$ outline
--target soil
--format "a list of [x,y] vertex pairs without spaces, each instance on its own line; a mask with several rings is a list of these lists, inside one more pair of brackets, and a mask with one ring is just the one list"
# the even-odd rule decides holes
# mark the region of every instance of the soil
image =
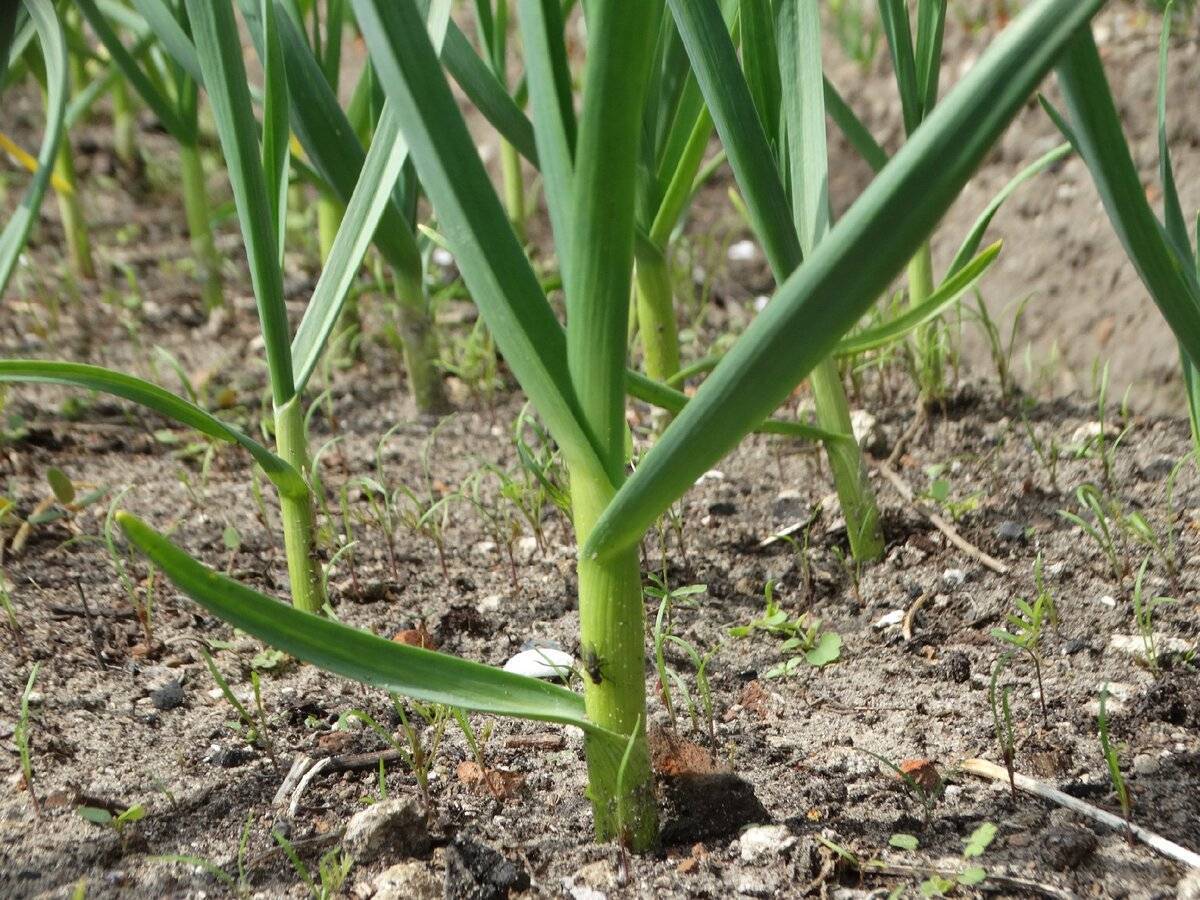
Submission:
[[[1001,396],[993,379],[963,373],[950,400],[914,430],[908,377],[896,366],[866,376],[853,402],[877,419],[866,444],[874,459],[887,459],[918,495],[946,482],[942,516],[1008,571],[1000,574],[954,545],[875,471],[889,541],[885,561],[858,569],[844,563],[846,546],[821,456],[802,444],[752,436],[683,499],[680,524],[643,544],[645,569],[706,590],[674,608],[673,632],[706,653],[713,720],[676,693],[673,724],[647,666],[664,813],[663,848],[638,858],[592,842],[580,737],[541,725],[496,719],[483,755],[494,791],[487,790],[458,726],[447,726],[431,765],[427,806],[408,765],[388,765],[387,794],[422,801],[434,846],[418,850],[406,897],[426,874],[450,897],[879,896],[976,863],[987,868],[989,896],[1174,897],[1188,871],[1118,833],[957,768],[968,757],[999,758],[988,687],[1003,646],[994,636],[1019,596],[1033,600],[1037,559],[1058,615],[1040,643],[1045,717],[1031,661],[1014,659],[998,680],[1011,691],[1017,769],[1111,812],[1119,809],[1097,736],[1097,697],[1107,684],[1109,722],[1139,822],[1185,847],[1200,849],[1200,671],[1167,637],[1194,652],[1200,640],[1200,478],[1192,465],[1172,471],[1191,446],[1187,423],[1136,394],[1131,412],[1098,408],[1080,372],[1096,353],[1113,359],[1113,399],[1127,382],[1169,384],[1176,352],[1105,224],[1081,164],[1071,160],[1014,199],[995,227],[1013,238],[983,289],[999,306],[1036,291],[1021,327],[1035,339],[1032,360],[1057,336],[1063,355],[1022,393]],[[186,856],[237,872],[243,832],[246,892],[269,897],[308,893],[271,831],[284,833],[313,870],[353,816],[380,796],[375,767],[316,776],[301,795],[295,816],[272,802],[292,758],[373,753],[387,748],[375,732],[341,716],[362,709],[391,731],[400,724],[386,695],[271,656],[157,581],[149,642],[102,539],[107,500],[33,529],[24,550],[3,560],[18,623],[0,646],[0,725],[8,790],[0,798],[0,897],[67,897],[84,881],[88,897],[222,896],[229,890]],[[507,381],[489,394],[449,378],[460,411],[434,430],[407,404],[399,361],[384,341],[368,340],[357,364],[321,373],[312,431],[323,478],[331,504],[324,553],[342,526],[336,497],[345,485],[357,546],[332,569],[330,596],[340,620],[390,637],[406,630],[448,652],[499,666],[526,646],[550,643],[578,656],[573,544],[563,515],[547,509],[542,547],[526,527],[507,557],[490,520],[467,502],[450,504],[443,563],[432,540],[399,527],[389,539],[370,517],[358,478],[440,494],[461,489],[485,462],[515,471],[512,425],[524,402]],[[231,258],[231,312],[206,322],[189,272],[166,137],[146,131],[147,179],[129,191],[99,127],[79,144],[102,277],[81,285],[65,274],[54,202],[0,318],[0,352],[101,362],[177,387],[175,372],[152,348],[170,350],[207,401],[253,432],[265,383],[248,284],[228,225],[221,246]],[[0,475],[23,516],[47,496],[46,470],[60,466],[78,484],[98,485],[205,561],[270,594],[287,593],[279,523],[269,490],[260,510],[247,457],[227,447],[212,453],[166,421],[123,404],[48,389],[22,388],[7,395]],[[696,320],[697,345],[752,316],[752,298],[770,288],[759,264],[728,262],[724,249],[745,234],[716,212],[724,186],[701,198],[687,241],[711,301]],[[1158,23],[1122,7],[1104,18],[1105,50],[1145,172],[1153,172],[1153,55]],[[950,215],[936,247],[943,258],[993,191],[1055,139],[1032,107],[1016,124]],[[839,660],[768,678],[785,656],[776,634],[730,635],[763,614],[767,584],[786,611],[842,638]],[[1058,513],[1081,510],[1074,490],[1090,482],[1123,514],[1140,512],[1158,535],[1160,553],[1118,531],[1116,574],[1098,544]],[[245,740],[200,651],[207,648],[236,696],[253,708],[250,673],[259,670],[272,752]],[[1158,668],[1112,639],[1137,634],[1132,605],[1135,572],[1150,555],[1142,595],[1176,598],[1154,610]],[[37,813],[11,747],[21,692],[34,662],[41,663],[30,722]],[[1196,123],[1179,116],[1175,158],[1186,209],[1200,203]],[[897,130],[877,70],[850,97],[891,147]],[[368,898],[403,847],[357,860],[342,895]],[[297,317],[314,282],[312,247],[300,243],[288,260],[288,298]],[[1175,96],[1194,96],[1197,41],[1181,40],[1173,66]],[[138,803],[147,815],[121,830],[84,821],[78,806],[121,811]],[[946,53],[961,68],[984,39],[954,25]],[[963,860],[964,841],[983,823],[995,823],[997,837],[978,860]],[[694,663],[671,644],[666,659],[699,703]],[[843,205],[865,182],[851,161],[835,188]],[[35,134],[36,97],[15,95],[18,124]],[[929,808],[888,763],[930,779]],[[462,338],[468,308],[448,303],[446,339]],[[634,437],[648,443],[657,420],[633,404]],[[759,856],[744,827],[780,824]],[[885,861],[888,874],[852,866],[846,855]],[[370,304],[367,333],[381,332],[388,312]],[[763,542],[785,528],[812,521],[789,541]],[[915,852],[888,845],[898,832],[918,838]],[[505,510],[492,485],[483,493],[488,510]],[[854,83],[855,70],[834,67],[835,82]],[[408,708],[426,743],[436,735]],[[148,576],[143,562],[128,560],[136,581]]]

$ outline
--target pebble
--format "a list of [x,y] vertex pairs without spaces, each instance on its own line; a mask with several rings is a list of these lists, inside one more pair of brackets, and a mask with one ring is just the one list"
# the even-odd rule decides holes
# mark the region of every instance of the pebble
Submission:
[[503,598],[501,594],[493,594],[485,597],[477,603],[477,608],[480,613],[486,613],[495,612],[499,610],[502,604]]
[[439,247],[434,249],[432,256],[433,260],[438,266],[447,267],[453,264],[454,260],[452,254],[444,248]]
[[1116,599],[1110,595],[1104,595],[1097,598],[1096,602],[1101,604],[1110,608],[1116,608]]
[[171,710],[183,705],[185,698],[185,694],[182,683],[177,679],[171,679],[150,691],[150,699],[155,708],[161,711]]
[[945,587],[952,589],[961,586],[966,581],[966,573],[963,569],[951,568],[944,571],[942,575],[942,582]]
[[525,650],[510,658],[503,667],[505,671],[536,678],[549,679],[562,679],[575,666],[575,660],[572,655],[556,648],[542,647]]
[[758,250],[757,246],[753,241],[747,240],[741,240],[731,244],[727,252],[727,256],[730,261],[752,261],[756,259],[758,255]]
[[760,825],[750,827],[739,836],[741,859],[746,862],[752,862],[769,853],[783,853],[796,844],[796,838],[785,825]]
[[1160,764],[1159,760],[1155,757],[1149,754],[1142,753],[1135,756],[1133,762],[1133,770],[1136,775],[1143,776],[1150,776],[1155,774],[1159,770]]
[[865,410],[857,409],[851,411],[850,415],[852,432],[859,445],[868,451],[880,449],[881,437],[878,427],[877,417]]
[[942,659],[941,670],[946,678],[956,684],[963,684],[969,682],[971,673],[970,660],[962,651],[953,650],[946,653]]
[[736,888],[739,895],[754,897],[768,897],[772,895],[772,889],[760,874],[744,874],[739,880]]
[[[1195,649],[1189,641],[1176,637],[1156,632],[1153,636],[1154,647],[1156,654],[1182,655],[1190,653]],[[1141,635],[1112,635],[1109,645],[1111,649],[1140,658],[1146,656],[1146,645]]]
[[1200,900],[1200,871],[1194,870],[1178,883],[1176,893],[1177,900]]
[[1043,831],[1038,841],[1041,854],[1051,868],[1061,871],[1067,871],[1078,867],[1093,851],[1098,843],[1094,833],[1087,829],[1075,826],[1051,826]]
[[235,768],[249,761],[254,756],[251,751],[243,747],[225,747],[217,749],[208,759],[210,763],[221,768]]
[[424,817],[416,800],[401,796],[377,802],[355,814],[348,822],[343,844],[359,864],[369,863],[386,852],[405,857],[420,855],[428,849],[431,843]]
[[709,504],[708,509],[709,513],[716,516],[726,517],[734,515],[737,511],[737,507],[734,503],[726,501],[719,501]]
[[376,877],[372,884],[374,891],[372,897],[376,900],[439,900],[443,895],[443,886],[440,879],[431,871],[427,863],[411,860],[391,866]]
[[1025,527],[1015,521],[1007,520],[1001,523],[995,530],[996,537],[1001,540],[1013,542],[1023,540],[1025,536]]
[[574,900],[606,900],[607,896],[605,889],[613,886],[615,881],[611,864],[606,860],[597,860],[583,866],[571,876],[562,879],[562,888]]
[[903,621],[905,613],[904,609],[896,609],[885,614],[873,623],[873,627],[880,630],[900,625]]
[[492,848],[459,834],[446,850],[447,865],[444,896],[470,898],[505,898],[511,894],[527,890],[530,885],[530,876],[526,871]]

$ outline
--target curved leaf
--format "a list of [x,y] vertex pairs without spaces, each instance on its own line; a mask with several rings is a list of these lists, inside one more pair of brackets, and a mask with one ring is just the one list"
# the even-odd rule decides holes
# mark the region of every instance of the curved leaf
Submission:
[[841,357],[869,351],[894,342],[914,329],[936,317],[946,307],[955,301],[978,280],[996,259],[1003,243],[996,242],[950,276],[923,302],[883,325],[854,334],[840,341],[834,352]]
[[76,363],[33,360],[0,360],[0,382],[55,384],[93,390],[132,401],[215,439],[238,444],[248,451],[281,493],[288,496],[303,497],[308,489],[301,475],[289,464],[233,426],[227,424],[201,408],[148,381],[100,367]]
[[1002,205],[1023,183],[1072,153],[1071,143],[1067,142],[1051,150],[1022,170],[1015,176],[995,195],[976,220],[966,238],[961,245],[947,271],[948,278],[962,269],[977,251],[984,235],[992,220]]
[[480,712],[573,725],[591,733],[607,735],[586,720],[582,697],[560,686],[452,656],[399,643],[296,609],[251,589],[202,565],[138,518],[122,510],[115,518],[131,543],[165,573],[179,589],[217,617],[279,649],[330,672],[416,699]]
[[786,398],[900,272],[943,215],[989,149],[1069,41],[1102,4],[1104,0],[1037,0],[1013,21],[903,147],[754,321],[612,500],[582,551],[587,556],[611,555],[636,542],[653,520]]
[[37,157],[38,167],[19,206],[12,214],[0,235],[0,296],[4,292],[33,225],[52,174],[54,159],[62,137],[67,98],[67,49],[64,34],[53,3],[49,0],[23,0],[38,35],[45,65],[47,103],[45,131]]

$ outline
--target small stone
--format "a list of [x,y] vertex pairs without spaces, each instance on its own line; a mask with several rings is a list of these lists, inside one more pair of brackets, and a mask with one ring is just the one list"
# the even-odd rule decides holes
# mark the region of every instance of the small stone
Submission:
[[1177,886],[1176,893],[1177,900],[1200,900],[1200,871],[1196,870],[1192,870],[1189,874],[1180,881]]
[[170,679],[150,691],[150,699],[155,708],[161,711],[167,711],[182,706],[185,700],[185,693],[181,681],[177,679]]
[[499,610],[502,604],[503,598],[501,594],[493,594],[485,597],[477,603],[477,608],[480,613],[486,613],[495,612]]
[[737,508],[734,503],[726,501],[718,501],[709,504],[708,509],[709,513],[716,516],[726,517],[736,514]]
[[[1153,636],[1153,644],[1154,652],[1158,655],[1185,655],[1193,652],[1194,648],[1190,642],[1184,639],[1156,632]],[[1109,645],[1111,649],[1143,659],[1147,654],[1146,642],[1141,635],[1112,635]]]
[[345,847],[359,863],[367,863],[386,853],[404,857],[416,856],[425,852],[431,844],[425,820],[416,801],[408,797],[394,797],[376,803],[357,813],[348,822],[344,838]]
[[859,445],[865,450],[872,452],[880,450],[882,442],[877,419],[874,415],[864,410],[851,410],[850,416],[852,431]]
[[1062,651],[1064,655],[1074,655],[1078,653],[1089,649],[1090,645],[1085,640],[1074,638],[1067,641],[1063,646]]
[[1152,776],[1159,770],[1160,764],[1158,759],[1149,754],[1142,753],[1135,755],[1133,762],[1133,770],[1136,775],[1143,776]]
[[880,630],[900,625],[903,621],[905,613],[904,609],[896,609],[885,614],[873,623],[873,627]]
[[741,859],[746,862],[752,862],[769,853],[783,853],[796,844],[796,838],[785,825],[760,825],[750,827],[739,836]]
[[944,677],[956,684],[963,684],[969,682],[971,670],[969,657],[961,651],[949,651],[944,655],[940,669]]
[[966,580],[966,572],[962,569],[952,568],[944,571],[942,575],[942,583],[946,588],[951,589],[961,586]]
[[700,483],[711,480],[719,481],[724,480],[725,476],[723,472],[717,469],[713,469],[705,472],[697,479],[697,483]]
[[753,241],[747,240],[741,240],[731,244],[727,252],[727,256],[730,261],[739,262],[752,261],[756,259],[758,255],[758,250],[757,246]]
[[1041,854],[1049,866],[1059,871],[1067,871],[1078,867],[1093,851],[1097,844],[1096,836],[1089,830],[1074,826],[1051,826],[1043,831],[1038,841]]
[[538,550],[538,546],[537,539],[530,535],[526,535],[519,538],[516,545],[516,556],[519,561],[526,563],[532,559]]
[[209,757],[209,763],[221,768],[235,768],[242,765],[251,759],[254,755],[245,747],[225,747],[219,749]]
[[503,667],[505,671],[536,678],[549,679],[564,679],[574,667],[576,661],[572,655],[556,648],[546,647],[538,647],[522,651],[508,660]]
[[749,873],[744,875],[739,879],[736,889],[739,895],[754,897],[770,897],[773,891],[761,874],[755,873]]
[[597,860],[582,867],[571,876],[562,879],[563,890],[574,900],[606,900],[607,896],[605,889],[613,887],[615,883],[611,864],[605,860]]
[[432,873],[428,864],[419,861],[411,860],[391,866],[382,872],[373,882],[373,900],[440,900],[443,894],[441,879]]
[[527,890],[530,884],[529,873],[492,848],[459,834],[445,852],[447,864],[444,886],[444,897],[467,898],[474,900],[501,900],[509,896],[510,892]]
[[1007,520],[1000,523],[995,530],[996,537],[1001,540],[1012,542],[1024,540],[1025,534],[1025,528],[1015,521]]
[[1100,603],[1100,604],[1110,608],[1115,608],[1117,604],[1116,599],[1110,595],[1105,595],[1098,597],[1096,602]]
[[1082,425],[1075,429],[1071,437],[1070,444],[1078,446],[1085,445],[1103,434],[1107,438],[1117,438],[1122,430],[1115,424],[1109,421],[1103,426],[1097,421]]

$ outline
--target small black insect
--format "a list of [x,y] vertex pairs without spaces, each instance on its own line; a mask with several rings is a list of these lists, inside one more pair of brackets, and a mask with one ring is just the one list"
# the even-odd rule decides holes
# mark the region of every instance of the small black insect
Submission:
[[582,654],[584,669],[591,681],[595,684],[600,684],[603,680],[602,665],[603,667],[603,660],[596,652],[594,647],[590,646],[585,646],[582,650]]

